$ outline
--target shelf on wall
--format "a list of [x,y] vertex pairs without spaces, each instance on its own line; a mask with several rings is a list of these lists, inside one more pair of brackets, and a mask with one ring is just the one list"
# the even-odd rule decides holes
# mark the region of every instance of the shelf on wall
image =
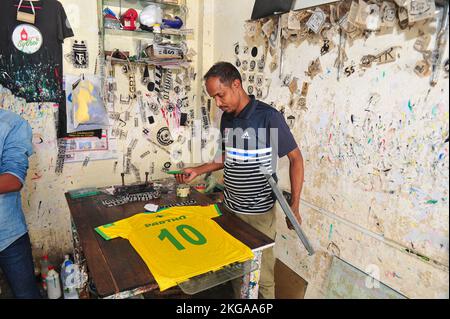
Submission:
[[139,0],[103,0],[103,4],[104,6],[125,7],[131,7],[135,9],[142,9],[151,4],[155,4],[160,6],[163,8],[180,8],[181,6],[180,4],[168,3],[159,1]]
[[152,37],[156,34],[174,36],[183,36],[191,34],[193,34],[193,29],[162,29],[160,33],[151,32],[138,29],[134,31],[125,30],[117,29],[112,29],[104,28],[106,34],[109,35],[123,36],[136,37]]
[[113,58],[108,58],[111,59],[111,64],[114,65],[123,65],[128,64],[144,66],[161,66],[165,68],[185,68],[189,67],[189,66],[192,61],[190,60],[160,61],[150,60],[146,59],[137,61],[130,61]]

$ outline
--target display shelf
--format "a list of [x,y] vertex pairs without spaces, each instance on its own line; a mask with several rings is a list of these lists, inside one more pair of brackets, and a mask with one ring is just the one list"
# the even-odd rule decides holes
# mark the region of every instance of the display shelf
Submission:
[[109,35],[120,36],[134,37],[143,38],[152,37],[156,35],[161,35],[174,36],[181,37],[186,35],[193,34],[193,30],[191,29],[162,29],[160,33],[146,31],[138,29],[134,31],[131,31],[119,29],[114,29],[104,28],[105,34]]
[[106,6],[121,7],[119,6],[141,10],[147,6],[151,4],[155,4],[161,6],[162,8],[173,9],[181,8],[183,6],[179,4],[168,3],[160,1],[138,0],[103,0],[103,5]]

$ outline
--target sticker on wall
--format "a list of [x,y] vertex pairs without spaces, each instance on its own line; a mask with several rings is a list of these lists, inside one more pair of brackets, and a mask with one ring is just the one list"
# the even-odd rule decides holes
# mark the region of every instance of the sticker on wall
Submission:
[[159,107],[157,103],[150,103],[149,106],[149,108],[155,116],[159,115]]
[[423,31],[419,30],[419,35],[414,44],[414,49],[419,52],[423,52],[426,51],[430,43],[431,39],[431,35],[429,34],[425,34]]
[[314,12],[309,19],[306,24],[306,26],[316,34],[320,32],[324,24],[326,19],[326,15],[323,10],[319,9],[321,8],[316,8]]
[[[352,39],[359,35],[360,33],[359,29],[354,25],[356,24],[351,23],[349,20],[350,13],[347,13],[340,19],[339,24],[340,26],[347,36]],[[352,6],[357,2],[353,1],[352,4]]]
[[382,64],[394,62],[396,61],[395,49],[399,47],[390,47],[390,48],[382,52],[376,56],[376,60],[377,64]]
[[261,89],[257,88],[256,91],[256,98],[261,99],[263,95],[263,93]]
[[394,3],[386,1],[383,1],[381,9],[381,26],[383,27],[390,28],[394,27],[396,20],[396,7]]
[[297,11],[290,11],[288,17],[288,29],[293,30],[300,30],[301,28],[301,22],[306,15],[305,16],[305,12]]
[[255,58],[258,56],[258,49],[257,47],[253,47],[251,51],[251,55],[254,59]]
[[88,68],[89,64],[89,58],[88,49],[85,41],[80,41],[75,40],[73,43],[72,48],[72,61],[75,68]]
[[251,37],[255,37],[258,33],[259,26],[259,22],[257,21],[247,21],[244,26],[246,35],[251,38]]
[[322,56],[329,52],[330,48],[330,41],[327,39],[325,39],[322,47],[321,48],[320,52]]
[[395,50],[400,47],[397,46],[395,47],[391,47],[375,56],[373,55],[367,55],[363,56],[360,62],[361,67],[368,68],[372,66],[372,62],[377,62],[378,66],[380,64],[384,64],[394,62],[396,61],[396,57]]
[[252,95],[254,91],[254,90],[253,86],[248,86],[248,87],[247,91],[249,95]]
[[349,66],[344,69],[344,73],[345,73],[347,77],[350,77],[355,71],[354,65],[351,65]]
[[399,28],[403,30],[407,28],[409,24],[408,17],[408,13],[406,8],[404,7],[400,7],[398,8],[398,12]]
[[262,25],[262,30],[266,38],[269,38],[273,32],[274,30],[274,21],[271,19],[270,19]]
[[295,118],[296,120],[295,116],[291,115],[287,117],[287,122],[288,126],[291,130],[294,128],[295,122]]
[[172,164],[173,163],[167,162],[164,163],[164,168],[169,169],[171,168]]
[[306,106],[307,105],[306,101],[306,97],[303,97],[303,96],[298,99],[297,104],[298,109],[303,110],[308,110]]
[[242,63],[242,69],[243,71],[247,71],[248,69],[249,64],[247,60],[244,60]]
[[259,60],[257,64],[258,68],[258,72],[263,72],[265,67],[265,59],[264,55],[263,55],[260,60]]
[[157,139],[160,144],[164,146],[168,146],[172,144],[174,141],[172,140],[170,132],[168,127],[164,127],[160,129],[157,134]]
[[235,43],[234,46],[234,50],[236,55],[239,55],[240,53],[240,47],[239,43]]
[[430,75],[431,75],[431,68],[430,64],[426,61],[424,60],[422,60],[417,62],[414,68],[414,72],[419,76],[422,77],[426,77]]
[[256,62],[257,61],[253,60],[251,61],[250,62],[250,67],[249,71],[252,72],[255,70],[256,66]]
[[32,54],[37,52],[41,47],[43,43],[43,37],[40,31],[35,26],[27,24],[21,24],[16,27],[12,35],[12,41],[15,47],[20,51],[27,54]]
[[409,23],[412,23],[434,17],[435,7],[435,0],[410,0],[408,6],[407,5],[408,19]]
[[309,83],[307,82],[303,82],[301,92],[301,96],[306,97],[308,93],[309,87]]
[[257,75],[256,78],[256,85],[260,88],[262,87],[264,82],[264,78],[263,75]]
[[235,65],[237,68],[241,67],[241,62],[239,58],[236,58]]
[[298,87],[298,79],[294,77],[289,85],[289,89],[291,93],[292,94],[293,94],[297,91]]
[[376,4],[367,4],[363,1],[359,1],[359,10],[357,18],[356,23],[362,27],[366,30],[373,31],[379,30],[381,21],[380,16],[380,7]]
[[305,72],[306,75],[311,77],[311,79],[312,79],[323,71],[321,65],[320,60],[318,57],[317,59],[311,62],[308,67],[308,71]]

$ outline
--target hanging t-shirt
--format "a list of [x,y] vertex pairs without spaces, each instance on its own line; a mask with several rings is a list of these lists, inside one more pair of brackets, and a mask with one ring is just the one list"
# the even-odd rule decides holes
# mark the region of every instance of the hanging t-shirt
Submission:
[[64,100],[62,85],[63,74],[62,65],[62,44],[65,38],[74,36],[63,7],[57,0],[33,1],[23,1],[20,11],[33,14],[31,3],[35,10],[35,24],[30,24],[17,20],[17,11],[20,0],[0,0],[0,84],[11,90],[15,96],[25,98],[27,102],[52,102],[59,103]]
[[235,262],[242,262],[252,259],[254,255],[251,249],[227,233],[215,222],[211,218],[222,215],[216,204],[209,206],[184,206],[169,208],[153,213],[142,213],[95,229],[104,239],[109,240],[120,237],[128,240],[147,265],[162,291],[174,286],[188,279],[207,272],[216,270]]

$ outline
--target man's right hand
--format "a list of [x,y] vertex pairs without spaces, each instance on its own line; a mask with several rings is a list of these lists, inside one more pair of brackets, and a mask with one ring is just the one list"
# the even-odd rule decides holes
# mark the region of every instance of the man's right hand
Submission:
[[198,169],[196,168],[187,168],[183,170],[183,174],[176,174],[175,177],[178,183],[183,184],[188,183],[195,179],[196,177],[200,175]]

